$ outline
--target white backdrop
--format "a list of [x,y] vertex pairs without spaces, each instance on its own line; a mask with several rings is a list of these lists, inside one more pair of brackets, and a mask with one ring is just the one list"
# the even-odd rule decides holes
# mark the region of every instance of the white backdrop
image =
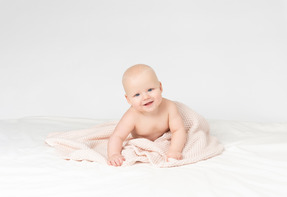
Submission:
[[218,119],[227,119],[268,122],[287,121],[287,93],[286,89],[287,79],[287,16],[286,1],[270,0],[217,0],[185,0],[120,0],[75,1],[49,0],[43,1],[0,0],[0,7],[0,119],[19,118],[27,116],[63,116],[89,118],[118,119],[128,107],[121,84],[121,77],[126,68],[137,63],[144,63],[153,66],[164,87],[163,96],[170,99],[182,101],[207,118]]

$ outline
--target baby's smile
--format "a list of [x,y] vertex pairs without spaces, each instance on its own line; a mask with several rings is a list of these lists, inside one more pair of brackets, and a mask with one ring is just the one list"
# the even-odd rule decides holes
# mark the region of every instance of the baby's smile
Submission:
[[152,101],[145,103],[144,106],[149,106],[154,102]]

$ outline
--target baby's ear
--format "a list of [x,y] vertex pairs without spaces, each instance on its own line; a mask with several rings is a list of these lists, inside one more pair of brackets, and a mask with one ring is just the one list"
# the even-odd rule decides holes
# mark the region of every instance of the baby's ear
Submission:
[[125,95],[125,97],[128,103],[130,104],[130,101],[127,95]]
[[162,84],[160,81],[160,87],[161,93],[163,91]]

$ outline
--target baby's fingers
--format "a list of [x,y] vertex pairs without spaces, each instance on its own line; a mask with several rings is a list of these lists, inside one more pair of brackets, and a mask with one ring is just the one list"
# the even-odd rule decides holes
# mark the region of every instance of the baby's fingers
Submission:
[[116,166],[121,166],[122,162],[120,158],[119,158],[115,160]]
[[171,153],[173,154],[168,154],[166,158],[166,161],[179,160],[181,160],[183,158],[181,153]]
[[177,160],[181,160],[182,158],[182,154],[178,154],[180,155],[177,155]]
[[123,162],[124,160],[125,162],[125,159],[122,155],[118,154],[116,154],[112,156],[108,159],[108,162],[107,160],[108,165],[117,166],[121,166]]
[[109,165],[115,166],[115,167],[123,165],[122,164],[124,160],[125,162],[125,160],[122,156],[121,158],[117,158],[108,162]]

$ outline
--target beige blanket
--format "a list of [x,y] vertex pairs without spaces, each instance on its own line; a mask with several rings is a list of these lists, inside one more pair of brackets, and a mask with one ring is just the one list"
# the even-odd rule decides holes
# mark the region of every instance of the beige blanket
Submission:
[[[170,144],[171,134],[169,131],[155,141],[151,141],[143,138],[134,138],[130,135],[124,143],[122,153],[126,160],[123,164],[123,166],[135,164],[137,162],[143,162],[151,164],[158,167],[171,167],[184,165],[193,163],[210,158],[219,154],[223,151],[223,147],[215,137],[209,135],[209,125],[205,119],[183,104],[176,102],[179,111],[184,121],[185,128],[188,132],[187,141],[183,150],[183,160],[172,160],[166,161],[166,154]],[[106,164],[107,160],[107,142],[115,127],[118,122],[110,122],[108,123],[100,124],[92,128],[82,130],[78,130],[59,133],[53,133],[46,138],[46,143],[55,148],[62,154],[65,159],[70,159],[80,161],[84,160],[93,161]]]

